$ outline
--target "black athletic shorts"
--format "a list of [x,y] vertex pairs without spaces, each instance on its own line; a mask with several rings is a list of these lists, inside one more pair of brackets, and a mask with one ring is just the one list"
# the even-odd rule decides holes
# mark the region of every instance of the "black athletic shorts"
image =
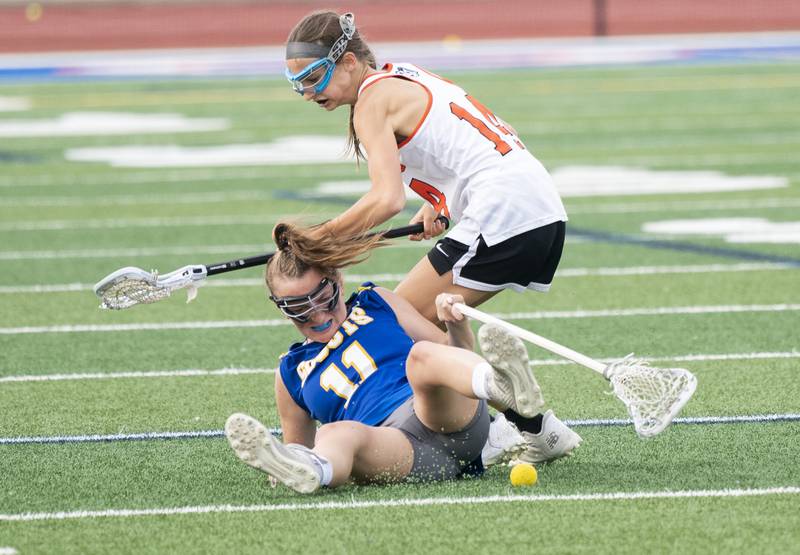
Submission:
[[522,233],[490,247],[485,242],[481,235],[470,246],[445,237],[438,241],[426,256],[440,276],[452,270],[454,284],[481,291],[497,291],[508,288],[520,291],[527,289],[545,291],[549,289],[562,254],[565,236],[565,222],[560,221]]

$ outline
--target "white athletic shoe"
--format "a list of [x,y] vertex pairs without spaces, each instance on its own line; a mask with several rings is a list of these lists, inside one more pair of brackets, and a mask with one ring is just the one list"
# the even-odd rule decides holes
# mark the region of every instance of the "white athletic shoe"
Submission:
[[488,439],[482,450],[481,455],[483,466],[487,468],[494,465],[506,463],[519,456],[527,447],[525,440],[514,424],[508,421],[502,413],[499,413],[494,416],[494,420],[490,423]]
[[521,415],[529,418],[539,414],[544,404],[541,390],[531,370],[526,347],[519,338],[512,335],[503,328],[486,323],[479,330],[478,335],[480,346],[484,356],[494,370],[488,385],[490,400]]
[[311,493],[320,488],[321,465],[314,453],[304,446],[293,444],[285,445],[272,435],[263,424],[248,415],[237,413],[228,418],[225,425],[225,434],[231,447],[239,458],[247,464],[264,472],[299,493]]
[[554,415],[553,410],[548,410],[543,417],[541,432],[537,434],[522,431],[522,435],[526,442],[526,448],[512,464],[519,462],[534,463],[549,462],[565,456],[571,456],[573,452],[582,442],[582,438]]

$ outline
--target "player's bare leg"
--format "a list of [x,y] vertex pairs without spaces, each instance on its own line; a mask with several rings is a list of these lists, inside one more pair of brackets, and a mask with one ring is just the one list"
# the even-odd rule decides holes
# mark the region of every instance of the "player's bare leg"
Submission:
[[324,486],[335,487],[343,484],[352,478],[362,482],[388,482],[402,480],[412,469],[414,452],[410,442],[399,429],[384,427],[371,427],[354,421],[343,421],[325,425],[318,430],[313,450],[299,444],[285,444],[271,434],[262,423],[247,415],[237,413],[228,418],[225,427],[225,433],[230,445],[240,459],[249,465],[266,473],[273,478],[300,493],[310,493]]
[[[498,292],[488,292],[469,289],[452,283],[452,272],[448,272],[440,276],[427,258],[423,257],[396,288],[395,292],[404,297],[425,317],[438,325],[443,326],[436,317],[435,298],[441,292],[455,293],[463,296],[466,305],[477,306],[493,297]],[[571,453],[580,443],[580,437],[551,413],[547,419],[544,413],[536,415],[532,418],[527,418],[518,414],[511,409],[503,411],[510,424],[521,431],[528,444],[530,453],[526,458],[533,462],[543,462],[553,460]],[[495,448],[492,452],[492,459],[501,460],[506,456]],[[554,448],[550,449],[548,441],[552,444],[557,435]],[[516,448],[515,442],[510,442],[511,450]],[[546,419],[548,425],[543,427]],[[513,457],[517,454],[509,452]],[[500,425],[507,425],[504,421]]]
[[401,480],[407,476],[412,469],[414,454],[410,441],[401,430],[389,427],[374,427],[351,421],[341,421],[324,425],[317,432],[314,452],[326,458],[333,466],[333,476],[329,487],[335,487],[344,484],[351,478],[359,482],[392,482]]
[[497,291],[480,291],[453,284],[453,277],[451,271],[439,276],[427,257],[423,257],[395,289],[395,293],[401,296],[411,303],[417,311],[421,313],[425,318],[438,325],[444,326],[437,320],[435,302],[436,296],[441,293],[451,293],[461,295],[464,299],[465,304],[472,306],[477,306],[485,302],[497,294]]

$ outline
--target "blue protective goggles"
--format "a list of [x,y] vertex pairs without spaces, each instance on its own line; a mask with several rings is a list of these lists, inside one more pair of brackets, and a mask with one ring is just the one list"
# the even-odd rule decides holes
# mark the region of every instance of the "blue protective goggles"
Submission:
[[[346,13],[339,17],[339,22],[342,29],[342,34],[333,44],[327,54],[304,67],[300,72],[292,73],[287,67],[285,71],[286,77],[292,85],[294,91],[301,95],[308,93],[315,95],[319,94],[328,86],[334,71],[336,63],[346,50],[348,43],[354,36],[356,30],[353,13]],[[291,42],[287,44],[286,58],[290,59],[323,55],[325,51],[323,46],[313,43]]]
[[309,64],[299,72],[295,74],[291,73],[287,67],[285,71],[285,75],[292,85],[294,91],[301,95],[303,95],[309,92],[314,95],[321,93],[328,85],[335,69],[335,60],[326,57],[317,60]]

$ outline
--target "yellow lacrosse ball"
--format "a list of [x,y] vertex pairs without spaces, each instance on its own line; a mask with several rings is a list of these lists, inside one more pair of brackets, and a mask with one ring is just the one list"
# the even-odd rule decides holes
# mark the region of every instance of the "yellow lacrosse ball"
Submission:
[[533,465],[526,463],[519,463],[512,467],[510,474],[510,481],[512,485],[516,487],[525,486],[531,486],[536,484],[538,477],[536,469]]

